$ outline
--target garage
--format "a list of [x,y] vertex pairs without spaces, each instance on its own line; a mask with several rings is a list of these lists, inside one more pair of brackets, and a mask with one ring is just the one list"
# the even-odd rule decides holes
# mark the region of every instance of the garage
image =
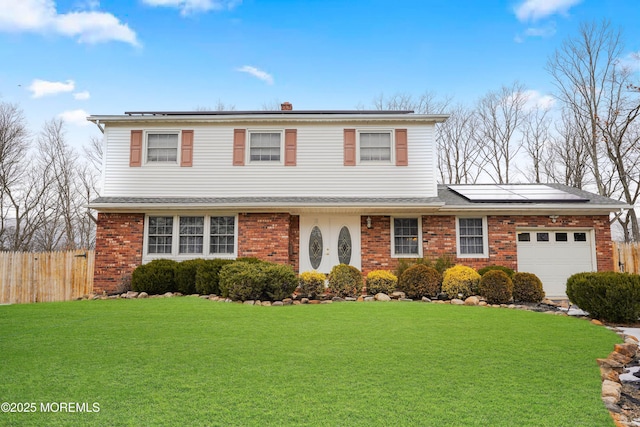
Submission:
[[593,230],[585,229],[537,229],[517,229],[517,249],[518,271],[534,273],[539,277],[543,284],[544,290],[548,298],[566,298],[566,279],[577,272],[596,271],[595,248],[593,234]]

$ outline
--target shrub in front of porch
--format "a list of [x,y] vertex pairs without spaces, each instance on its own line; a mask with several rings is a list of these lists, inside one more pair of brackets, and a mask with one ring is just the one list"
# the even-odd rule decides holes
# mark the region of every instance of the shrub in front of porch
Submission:
[[131,283],[132,290],[138,292],[146,292],[149,294],[162,294],[168,292],[176,292],[175,273],[177,262],[169,259],[158,259],[139,266],[133,271]]
[[211,259],[209,260],[205,260],[198,265],[195,281],[195,287],[198,294],[205,295],[220,294],[219,281],[219,275],[220,271],[224,266],[234,262],[234,260],[226,259]]
[[329,292],[339,297],[357,297],[361,295],[363,286],[363,280],[361,272],[355,267],[345,264],[338,264],[332,268],[328,279],[329,285]]
[[399,280],[398,288],[405,293],[407,297],[413,299],[425,297],[434,298],[441,292],[442,280],[442,276],[435,268],[429,267],[423,264],[415,264],[404,271]]
[[298,284],[297,292],[299,296],[314,299],[325,292],[325,284],[326,278],[325,274],[315,271],[308,271],[300,274]]
[[225,265],[219,272],[219,288],[222,296],[234,300],[244,301],[251,300],[269,300],[273,301],[280,300],[291,296],[297,285],[297,278],[291,266],[283,265],[267,262],[249,263],[240,261]]
[[472,268],[461,265],[457,265],[446,270],[443,275],[442,292],[446,293],[449,298],[465,298],[477,293],[481,275]]
[[511,301],[513,290],[513,283],[506,272],[499,270],[489,270],[481,277],[478,288],[480,296],[484,297],[489,304],[505,304]]
[[175,275],[176,289],[183,294],[188,295],[196,293],[196,281],[197,271],[200,265],[206,261],[200,258],[196,259],[186,260],[178,263],[175,268]]
[[368,273],[366,279],[367,293],[374,295],[380,293],[384,293],[389,295],[396,290],[398,283],[398,278],[391,272],[387,270],[375,270]]

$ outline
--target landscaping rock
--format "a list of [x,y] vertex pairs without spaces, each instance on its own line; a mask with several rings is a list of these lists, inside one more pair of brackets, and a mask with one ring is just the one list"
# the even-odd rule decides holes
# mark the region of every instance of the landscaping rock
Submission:
[[634,343],[626,343],[622,344],[616,344],[614,347],[614,351],[621,354],[632,358],[635,357],[638,349],[638,345]]
[[352,297],[347,297],[346,296],[345,301],[350,302],[355,302],[359,299]]
[[309,304],[321,304],[322,301],[318,300],[317,300],[313,299],[315,300],[311,300],[310,299]]
[[147,298],[150,296],[145,292],[141,292],[139,293],[137,298]]
[[333,297],[331,300],[331,301],[336,302],[344,302],[345,300],[344,298],[338,297]]
[[126,294],[126,298],[132,298],[130,299],[137,298],[139,294],[139,293],[134,291],[128,291]]
[[244,301],[243,304],[246,305],[254,305],[255,303],[255,301],[253,300],[246,300],[248,301]]
[[307,298],[303,298],[299,301],[303,304],[308,304],[310,300]]
[[400,291],[394,291],[391,295],[392,298],[399,299],[404,299],[406,298],[406,294],[404,292]]
[[199,298],[203,299],[207,299],[211,296],[207,295],[202,295],[200,296],[199,297]]
[[371,296],[367,296],[363,298],[365,302],[370,302],[375,301],[375,297]]
[[611,397],[615,399],[617,404],[620,399],[621,395],[621,391],[622,385],[619,383],[607,380],[604,380],[602,386],[602,397]]
[[463,305],[466,303],[460,299],[455,298],[451,300],[450,304],[455,305]]
[[471,306],[475,306],[479,305],[480,301],[478,297],[476,296],[470,296],[464,300],[464,305]]
[[294,298],[293,303],[293,305],[300,305],[302,304],[300,300],[295,300]]
[[398,301],[403,302],[412,302],[413,300],[414,299],[406,298],[399,298]]
[[272,303],[269,301],[263,301],[261,304],[261,306],[272,306]]
[[425,296],[423,297],[422,297],[421,301],[424,302],[431,302],[431,298],[430,300],[429,298]]
[[375,300],[380,301],[391,301],[391,297],[388,295],[384,293],[379,293],[374,296]]
[[358,302],[363,302],[365,299],[365,297],[363,296],[359,296],[357,299]]
[[480,301],[478,305],[478,306],[487,307],[488,305],[489,304],[485,301]]
[[276,301],[272,303],[272,306],[284,306],[284,303],[281,301]]
[[334,302],[331,300],[325,300],[320,303],[322,304],[330,304]]
[[291,298],[286,298],[282,300],[283,304],[286,305],[292,305],[293,303],[293,299]]
[[172,297],[175,295],[171,292],[167,292],[161,296],[165,297]]

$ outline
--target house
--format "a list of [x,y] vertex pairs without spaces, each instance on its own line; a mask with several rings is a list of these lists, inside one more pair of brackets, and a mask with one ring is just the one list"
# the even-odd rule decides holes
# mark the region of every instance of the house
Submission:
[[337,263],[348,263],[364,271],[395,268],[400,258],[452,256],[456,261],[476,268],[494,264],[539,274],[550,297],[565,297],[564,280],[575,271],[613,270],[609,213],[628,207],[620,202],[562,185],[498,185],[449,186],[437,185],[435,125],[446,120],[447,115],[422,115],[407,111],[296,111],[286,102],[281,111],[161,112],[127,112],[123,115],[98,115],[88,117],[105,133],[103,194],[90,204],[98,213],[94,290],[115,293],[137,265],[158,258],[184,259],[254,257],[292,265],[296,271],[318,270],[327,273]]

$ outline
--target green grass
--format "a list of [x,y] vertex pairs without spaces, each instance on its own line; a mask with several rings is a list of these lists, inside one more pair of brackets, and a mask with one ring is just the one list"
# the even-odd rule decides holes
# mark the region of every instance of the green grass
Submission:
[[510,426],[605,426],[613,424],[601,400],[599,371],[595,358],[606,356],[620,339],[613,333],[583,320],[515,310],[414,303],[349,303],[280,307],[260,307],[219,303],[189,297],[166,299],[92,301],[0,306],[0,402],[35,402],[39,408],[40,402],[98,402],[100,413],[0,413],[0,425],[132,425],[220,426],[239,425],[337,425]]

